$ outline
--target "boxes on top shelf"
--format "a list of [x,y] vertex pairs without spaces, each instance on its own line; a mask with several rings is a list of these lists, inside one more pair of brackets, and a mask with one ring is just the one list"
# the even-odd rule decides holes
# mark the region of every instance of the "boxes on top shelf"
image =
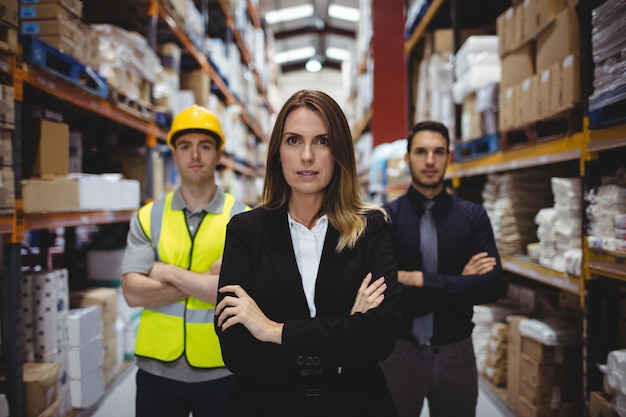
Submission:
[[18,4],[17,0],[0,0],[0,24],[5,24],[14,27],[18,27]]

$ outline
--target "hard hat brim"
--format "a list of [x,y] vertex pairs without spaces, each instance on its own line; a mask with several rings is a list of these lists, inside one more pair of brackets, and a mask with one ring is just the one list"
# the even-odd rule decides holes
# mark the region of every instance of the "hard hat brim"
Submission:
[[175,148],[175,143],[177,139],[186,134],[193,133],[197,133],[204,134],[215,139],[217,147],[221,150],[223,147],[223,140],[221,136],[215,132],[210,130],[204,129],[195,128],[186,129],[180,130],[172,134],[170,140],[169,138],[169,143],[170,147]]

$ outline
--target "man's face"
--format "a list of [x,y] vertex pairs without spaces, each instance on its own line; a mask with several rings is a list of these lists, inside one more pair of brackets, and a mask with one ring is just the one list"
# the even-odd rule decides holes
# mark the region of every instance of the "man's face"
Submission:
[[412,185],[419,191],[428,196],[435,196],[443,187],[443,181],[448,161],[448,150],[445,138],[438,132],[427,130],[422,130],[415,134],[412,141],[410,152],[405,155],[405,161],[410,170]]
[[206,182],[213,182],[216,167],[223,152],[218,149],[217,144],[215,139],[205,134],[199,133],[189,133],[180,137],[176,140],[173,155],[175,163],[178,168],[181,178],[181,184],[202,184]]

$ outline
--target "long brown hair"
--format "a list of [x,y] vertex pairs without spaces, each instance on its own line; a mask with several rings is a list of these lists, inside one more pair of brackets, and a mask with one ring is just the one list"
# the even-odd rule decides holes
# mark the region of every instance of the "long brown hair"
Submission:
[[329,223],[340,233],[336,248],[337,253],[346,248],[353,248],[365,230],[366,220],[365,214],[372,209],[384,212],[381,208],[365,203],[362,198],[357,173],[354,146],[349,126],[343,111],[333,98],[320,90],[300,90],[292,95],[283,106],[278,115],[271,135],[268,150],[264,185],[260,205],[266,209],[275,210],[287,204],[291,196],[291,190],[284,177],[279,157],[279,151],[283,136],[285,122],[289,114],[298,108],[307,108],[319,114],[328,130],[329,146],[335,162],[335,169],[331,180],[326,189],[322,210],[328,217]]

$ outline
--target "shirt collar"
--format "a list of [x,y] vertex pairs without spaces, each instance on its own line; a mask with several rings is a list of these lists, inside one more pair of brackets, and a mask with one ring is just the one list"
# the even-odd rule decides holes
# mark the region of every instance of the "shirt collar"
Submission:
[[[222,212],[224,207],[225,201],[225,192],[219,187],[217,187],[215,194],[210,202],[201,209],[195,212],[202,211],[214,214],[218,214]],[[174,210],[182,210],[184,209],[190,212],[194,212],[187,204],[184,199],[180,190],[180,187],[176,187],[172,200],[171,207]]]
[[[317,219],[315,224],[311,231],[315,233],[315,232],[328,223],[328,219],[326,214],[324,214],[324,215]],[[290,227],[303,227],[307,227],[298,222],[287,212],[288,218],[289,223]]]
[[[420,212],[423,211],[423,204],[427,199],[423,194],[418,191],[411,185],[408,189],[407,194],[408,198],[415,210]],[[445,187],[444,187],[440,193],[433,199],[435,203],[432,209],[439,210],[448,210],[452,203],[452,196],[447,193]]]

